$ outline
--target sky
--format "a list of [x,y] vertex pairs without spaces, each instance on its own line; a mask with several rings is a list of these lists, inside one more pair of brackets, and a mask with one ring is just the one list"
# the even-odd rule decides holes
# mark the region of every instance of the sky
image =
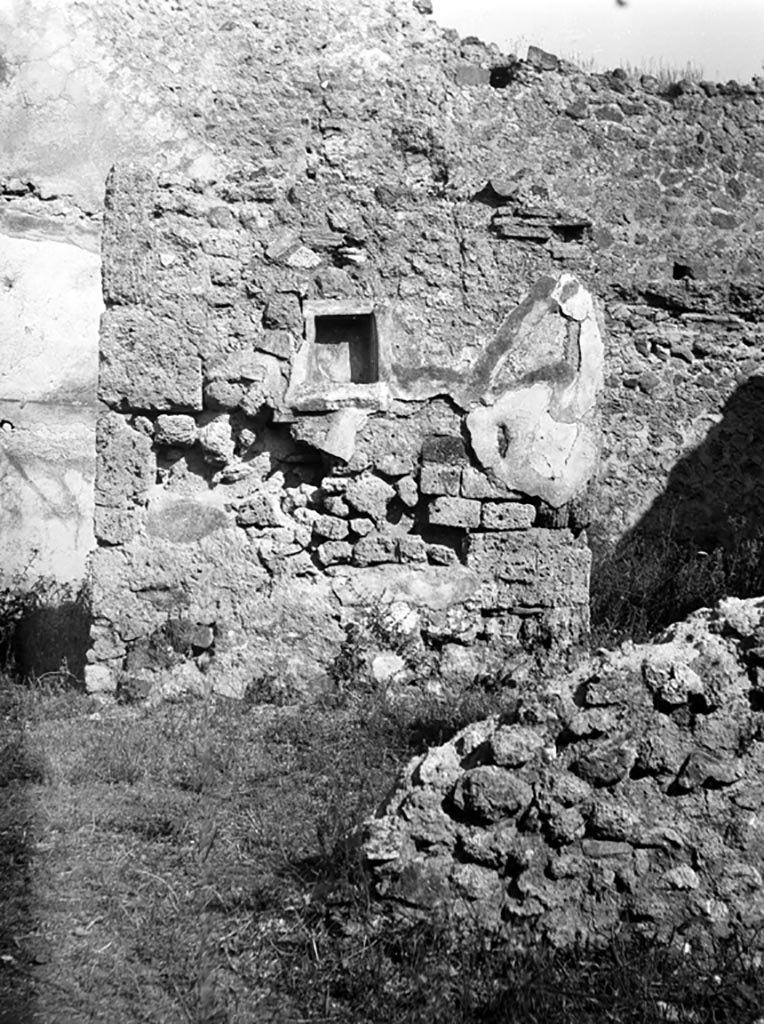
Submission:
[[629,65],[643,67],[647,72],[666,67],[682,69],[690,64],[702,71],[702,78],[718,81],[737,80],[744,83],[755,75],[764,76],[764,0],[621,0],[620,4],[613,0],[433,0],[434,15],[440,26],[456,28],[461,35],[475,35],[487,42],[495,42],[503,51],[523,56],[530,43],[572,60],[594,61],[594,71]]

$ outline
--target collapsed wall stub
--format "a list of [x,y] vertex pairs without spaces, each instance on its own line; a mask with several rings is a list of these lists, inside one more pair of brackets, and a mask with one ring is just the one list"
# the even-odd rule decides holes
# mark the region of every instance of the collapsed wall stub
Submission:
[[446,743],[409,762],[376,814],[364,825],[364,852],[378,895],[407,914],[430,918],[445,909],[464,928],[494,933],[521,947],[542,938],[559,947],[608,942],[616,929],[628,926],[665,940],[679,933],[694,945],[705,932],[723,937],[732,928],[750,934],[755,948],[761,945],[764,778],[760,742],[764,728],[764,671],[761,666],[764,601],[728,598],[713,610],[703,609],[650,643],[597,652],[581,662],[573,673],[549,680],[544,695],[517,694],[514,709],[470,725]]
[[[271,674],[300,689],[324,677],[351,621],[379,602],[409,611],[407,628],[439,657],[442,671],[478,672],[508,649],[539,633],[567,644],[587,628],[590,554],[585,542],[586,491],[596,469],[603,346],[593,299],[571,274],[541,278],[501,322],[474,314],[506,290],[500,259],[465,287],[453,206],[433,198],[396,209],[369,188],[349,197],[339,182],[295,187],[282,197],[272,183],[239,175],[207,185],[131,167],[114,170],[107,186],[100,397],[106,407],[98,426],[93,639],[88,687],[109,690],[121,683],[148,692],[158,671],[167,687],[213,686],[240,695],[253,678]],[[441,253],[436,276],[401,273],[401,260],[416,258],[423,229]]]

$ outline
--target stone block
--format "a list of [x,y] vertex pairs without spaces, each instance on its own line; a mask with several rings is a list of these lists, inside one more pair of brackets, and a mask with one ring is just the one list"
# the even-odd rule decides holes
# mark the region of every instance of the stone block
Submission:
[[365,566],[384,563],[393,563],[398,561],[398,543],[395,537],[374,533],[358,541],[353,550],[353,564],[360,566]]
[[317,547],[316,552],[316,556],[322,566],[349,562],[353,553],[353,547],[350,543],[340,540],[330,540]]
[[463,440],[460,436],[431,434],[425,438],[422,447],[422,464],[432,463],[455,466],[463,466],[466,462],[467,458]]
[[497,766],[514,769],[522,767],[545,747],[545,740],[542,736],[524,726],[516,725],[502,725],[493,735],[490,742],[491,748],[491,758]]
[[451,643],[445,643],[442,648],[438,668],[439,677],[447,683],[467,685],[475,679],[479,672],[479,660],[474,650],[461,644]]
[[[329,516],[344,518],[350,516],[350,506],[339,496],[327,496],[324,500],[323,504],[325,509]],[[370,520],[368,524],[371,526]]]
[[94,530],[97,541],[102,544],[112,545],[128,543],[136,534],[138,525],[142,520],[138,508],[120,509],[110,507],[96,506],[94,517]]
[[330,476],[325,478],[321,483],[321,492],[325,495],[344,495],[352,481],[351,478],[344,476]]
[[563,571],[556,564],[541,566],[532,579],[499,583],[495,591],[493,606],[498,609],[513,610],[548,607],[564,607],[570,605],[587,606],[589,591],[589,579],[588,574],[574,584],[567,580]]
[[205,367],[205,378],[209,381],[238,381],[249,383],[262,380],[267,374],[266,368],[270,368],[270,363],[266,355],[246,350],[235,351],[210,361]]
[[195,419],[191,416],[180,414],[163,414],[158,417],[154,431],[155,442],[162,445],[177,447],[191,447],[197,440],[197,428]]
[[143,310],[111,309],[102,317],[101,328],[99,398],[108,405],[121,408],[127,405],[130,409],[168,411],[179,409],[202,410],[202,384],[201,361],[192,342],[177,331],[171,324],[157,320]]
[[587,547],[574,539],[569,530],[550,530],[537,528],[527,532],[503,531],[474,534],[469,538],[466,561],[468,566],[487,578],[493,578],[501,582],[533,582],[540,572],[541,576],[558,574],[565,577],[566,582],[584,578],[587,574],[591,556]]
[[401,477],[411,473],[413,468],[413,459],[409,456],[395,453],[380,456],[376,458],[374,463],[375,469],[386,476],[395,477]]
[[203,650],[207,650],[212,647],[215,641],[215,632],[213,626],[206,624],[196,624],[193,628],[190,638],[190,641],[193,647]]
[[281,330],[267,330],[255,341],[255,348],[259,351],[269,354],[281,360],[290,360],[295,348],[294,337],[289,331]]
[[396,494],[403,504],[408,508],[413,508],[417,505],[419,498],[419,490],[416,482],[412,476],[406,476],[396,482],[395,487]]
[[319,515],[315,520],[313,526],[314,532],[319,536],[331,540],[339,541],[343,540],[347,537],[349,530],[347,520],[330,515]]
[[427,562],[427,545],[421,536],[415,535],[406,535],[399,538],[399,553],[401,562]]
[[441,566],[452,565],[458,561],[458,557],[455,551],[451,548],[445,545],[439,544],[427,544],[427,554],[428,560],[431,564]]
[[438,496],[457,496],[460,490],[461,474],[461,467],[431,463],[425,463],[422,468],[420,478],[420,489],[423,495]]
[[490,84],[490,70],[476,65],[464,62],[457,67],[455,74],[455,80],[457,85],[462,86],[469,86],[486,85]]
[[202,238],[201,245],[203,250],[207,255],[224,259],[241,260],[242,256],[241,236],[236,230],[219,230],[206,233]]
[[286,330],[298,335],[302,334],[303,326],[303,319],[301,305],[297,295],[289,293],[278,293],[270,297],[263,314],[263,325],[266,329],[275,330]]
[[[248,416],[255,418],[260,414],[264,405],[274,408],[279,406],[282,400],[286,386],[285,381],[279,370],[267,374],[263,380],[251,383],[247,388],[240,403],[240,409]],[[273,361],[278,367],[278,361],[274,359]]]
[[366,514],[378,524],[386,519],[388,502],[395,496],[395,489],[380,478],[370,474],[364,474],[356,479],[350,481],[345,492],[346,501],[358,512]]
[[116,679],[112,670],[108,666],[90,664],[85,666],[84,671],[85,688],[88,693],[112,693],[116,691]]
[[428,514],[429,522],[434,525],[452,526],[467,529],[476,529],[480,526],[481,516],[481,504],[477,501],[454,497],[441,497],[435,499],[429,506]]
[[392,651],[386,651],[374,656],[370,667],[372,676],[379,685],[387,685],[402,677],[406,670],[406,663],[402,656]]
[[374,528],[374,524],[370,519],[362,518],[355,518],[350,521],[350,529],[360,537],[363,537],[371,533]]
[[536,516],[536,509],[534,505],[509,502],[487,502],[482,505],[482,525],[485,530],[526,530],[532,526]]
[[332,580],[332,591],[343,606],[368,606],[378,601],[393,604],[399,603],[413,608],[437,610],[463,604],[478,594],[480,582],[476,575],[460,565],[439,566],[417,565],[384,564],[368,568],[363,574],[350,569]]
[[231,422],[226,414],[213,420],[200,429],[198,436],[199,442],[204,452],[204,457],[208,462],[225,465],[234,459],[235,444],[232,434]]
[[155,477],[155,467],[150,438],[129,426],[124,417],[116,413],[108,412],[98,418],[96,430],[96,473],[95,496],[96,504],[103,507],[122,508],[131,503],[144,504]]
[[254,495],[247,500],[246,504],[238,509],[236,520],[239,525],[244,526],[271,527],[284,525],[285,517],[280,508],[275,495],[262,493]]
[[533,791],[530,785],[510,772],[495,766],[480,766],[465,772],[457,783],[452,796],[453,803],[462,813],[479,822],[489,824],[516,815],[529,805],[533,797]]
[[137,166],[119,165],[112,169],[107,178],[105,188],[103,237],[102,244],[102,282],[104,299],[107,305],[122,305],[149,304],[152,300],[157,262],[156,231],[153,215],[155,184],[154,175],[148,170]]
[[219,380],[208,383],[204,389],[204,401],[205,407],[211,410],[234,410],[240,406],[244,400],[247,392],[247,386],[241,383],[232,383],[228,381]]
[[472,499],[507,500],[521,500],[522,496],[519,492],[511,489],[502,483],[491,479],[483,472],[474,467],[466,466],[462,469],[460,492],[463,497]]
[[99,662],[113,661],[124,658],[127,649],[125,644],[113,630],[93,625],[91,632],[91,648],[87,656],[88,663],[92,664]]

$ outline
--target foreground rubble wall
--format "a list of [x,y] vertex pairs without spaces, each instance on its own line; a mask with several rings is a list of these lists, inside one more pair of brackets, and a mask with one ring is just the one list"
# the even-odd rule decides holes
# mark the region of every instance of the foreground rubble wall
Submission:
[[703,610],[668,631],[658,642],[599,654],[536,697],[518,694],[517,711],[470,725],[452,740],[410,763],[377,816],[366,824],[364,852],[381,896],[406,913],[430,914],[448,908],[463,924],[523,943],[530,932],[557,945],[605,941],[625,922],[666,937],[697,925],[722,937],[730,926],[759,931],[763,908],[761,867],[764,842],[761,811],[764,794],[761,746],[764,735],[764,689],[762,685],[764,601],[728,599],[715,611]]

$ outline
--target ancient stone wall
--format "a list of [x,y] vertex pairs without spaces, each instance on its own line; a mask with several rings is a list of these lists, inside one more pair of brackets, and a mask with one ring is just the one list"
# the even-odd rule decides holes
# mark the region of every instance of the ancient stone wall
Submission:
[[[405,627],[423,647],[439,653],[441,670],[473,674],[538,632],[568,642],[582,634],[588,623],[589,552],[584,540],[587,486],[596,468],[599,440],[596,400],[602,383],[602,342],[593,301],[571,275],[542,278],[478,353],[466,328],[453,209],[435,200],[413,212],[438,246],[442,298],[451,313],[422,317],[432,290],[427,276],[412,276],[403,295],[394,268],[421,256],[420,234],[395,231],[395,212],[371,190],[349,203],[344,183],[307,184],[284,195],[271,177],[238,174],[210,186],[128,167],[112,173],[107,190],[100,398],[111,409],[100,418],[98,440],[93,666],[88,673],[89,685],[149,687],[157,669],[184,687],[205,681],[239,694],[260,673],[299,686],[316,682],[336,655],[346,626],[380,602],[414,610]],[[493,303],[503,283],[499,276],[483,277],[473,301]],[[169,664],[156,656],[162,643],[174,651]],[[168,620],[183,637],[167,637]]]
[[[290,603],[269,602],[267,615],[250,581],[252,558],[219,545],[232,515],[239,520],[239,544],[258,530],[280,531],[276,555],[260,559],[263,587],[282,557],[317,568],[324,583],[344,565],[386,558],[454,558],[470,570],[460,539],[477,526],[489,562],[491,526],[509,526],[472,503],[468,473],[482,466],[502,483],[499,433],[523,416],[526,400],[502,402],[502,390],[526,387],[533,420],[555,404],[558,427],[578,403],[559,413],[572,351],[517,344],[533,312],[509,313],[538,282],[572,272],[601,300],[607,350],[602,407],[602,462],[591,513],[585,513],[527,475],[512,490],[532,499],[534,532],[593,523],[589,533],[600,545],[614,544],[639,523],[659,537],[680,522],[693,543],[733,545],[740,534],[756,530],[761,478],[756,383],[761,357],[761,149],[761,83],[662,87],[652,78],[583,74],[538,50],[522,61],[440,29],[403,1],[394,5],[243,5],[196,21],[158,5],[142,12],[138,34],[118,44],[149,51],[161,34],[170,63],[204,37],[204,99],[190,131],[216,157],[214,173],[159,177],[134,172],[111,179],[103,277],[109,311],[102,332],[101,397],[113,411],[101,433],[102,464],[117,465],[116,451],[129,450],[136,476],[99,486],[97,585],[104,595],[93,655],[101,665],[123,663],[147,603],[121,602],[119,577],[152,598],[167,618],[167,593],[144,552],[140,572],[124,564],[136,536],[170,534],[184,514],[197,518],[184,493],[203,492],[212,509],[190,530],[235,579],[231,591],[252,595],[237,614],[222,600],[214,619],[217,637],[237,615],[272,635],[273,615],[294,621]],[[303,506],[325,518],[299,532],[261,501],[246,504],[251,485],[225,477],[257,456],[274,479],[281,516]],[[380,521],[342,496],[357,474],[366,475],[388,514],[399,516],[396,544],[354,530],[365,517],[378,532]],[[335,598],[312,587],[305,607],[323,609],[293,625],[331,647],[342,633],[314,627]],[[281,493],[342,477],[327,507]],[[426,470],[430,437],[462,438],[467,448]],[[163,559],[179,581],[210,572],[177,548]],[[715,429],[741,458],[717,459],[707,438]],[[152,488],[159,487],[175,512],[161,511]],[[557,362],[567,368],[553,387],[548,368]],[[513,511],[513,526],[529,522],[531,512]],[[228,511],[214,505],[223,492],[232,497]],[[211,611],[196,609],[200,624],[211,624]],[[416,553],[400,540],[422,537]],[[402,446],[400,461],[379,461]],[[489,404],[465,415],[485,393]],[[181,93],[193,86],[179,69]]]

